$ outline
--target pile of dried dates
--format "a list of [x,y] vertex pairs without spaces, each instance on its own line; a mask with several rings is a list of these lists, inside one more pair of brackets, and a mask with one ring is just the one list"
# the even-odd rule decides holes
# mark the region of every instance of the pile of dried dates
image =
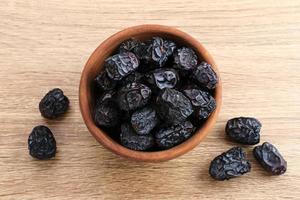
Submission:
[[209,117],[216,107],[216,102],[213,96],[215,87],[218,83],[218,79],[217,75],[210,64],[201,59],[192,48],[185,46],[180,46],[174,42],[164,38],[158,37],[154,37],[146,41],[141,41],[133,38],[123,42],[113,54],[106,59],[102,71],[95,77],[94,86],[95,90],[94,99],[95,103],[93,113],[95,123],[109,134],[122,145],[130,149],[140,151],[157,151],[171,148],[182,143],[192,136],[196,130]]
[[[251,163],[247,160],[245,151],[240,147],[234,147],[232,148],[213,159],[210,166],[209,172],[212,177],[217,180],[226,180],[243,175],[251,170]],[[249,117],[237,117],[229,120],[226,125],[225,132],[229,139],[235,142],[245,145],[254,145],[260,143],[260,130],[262,125],[257,119]],[[287,163],[275,146],[267,142],[265,142],[261,145],[256,146],[253,150],[253,154],[257,161],[261,164],[264,169],[274,175],[280,175],[286,172],[287,168]]]

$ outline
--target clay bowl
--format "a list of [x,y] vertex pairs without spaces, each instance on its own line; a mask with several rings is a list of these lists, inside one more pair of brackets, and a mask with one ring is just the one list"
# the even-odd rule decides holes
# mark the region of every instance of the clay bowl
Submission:
[[183,143],[168,150],[165,150],[153,152],[146,152],[130,150],[122,146],[94,124],[92,116],[93,104],[93,97],[91,84],[93,80],[102,69],[105,59],[109,57],[118,46],[122,42],[130,38],[147,39],[153,36],[159,36],[170,39],[176,42],[193,48],[199,56],[212,65],[218,76],[221,79],[214,61],[206,49],[195,39],[189,35],[181,31],[171,27],[158,25],[141,25],[128,28],[113,35],[104,41],[92,54],[86,64],[82,73],[80,84],[79,93],[80,107],[82,115],[87,127],[91,133],[96,139],[99,142],[105,147],[116,154],[138,161],[145,161],[154,162],[170,160],[186,153],[198,145],[209,133],[216,121],[221,107],[221,94],[222,92],[220,79],[218,85],[215,90],[215,97],[217,104],[217,106],[215,110],[203,125],[193,136]]

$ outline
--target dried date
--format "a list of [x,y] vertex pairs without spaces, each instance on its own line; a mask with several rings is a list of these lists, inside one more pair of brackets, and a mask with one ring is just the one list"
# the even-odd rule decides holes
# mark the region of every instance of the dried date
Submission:
[[192,135],[195,130],[195,129],[192,123],[188,121],[186,121],[179,124],[170,126],[171,127],[162,128],[157,132],[155,133],[155,137],[156,143],[158,147],[164,149],[168,149],[177,145],[185,141],[186,140]]
[[116,91],[115,90],[112,90],[108,91],[102,94],[98,100],[97,98],[97,103],[101,103],[105,101],[115,101],[115,99],[114,99],[116,95]]
[[108,75],[111,79],[116,80],[120,80],[128,75],[137,69],[139,65],[139,61],[137,57],[131,52],[123,52],[118,54],[117,54],[110,57],[105,61],[105,68]]
[[159,68],[147,74],[146,77],[148,83],[155,86],[160,89],[169,88],[174,88],[179,81],[179,76],[176,70],[169,68]]
[[151,97],[151,89],[145,85],[140,83],[131,83],[121,88],[120,89],[117,94],[118,104],[121,110],[128,111],[132,111],[142,107],[146,105],[150,99]]
[[120,85],[124,86],[131,83],[135,82],[138,83],[142,83],[143,81],[143,77],[144,77],[141,73],[137,72],[134,72],[130,74],[126,77],[120,81]]
[[253,151],[254,156],[257,160],[263,167],[265,170],[273,174],[274,175],[280,175],[285,173],[287,169],[287,163],[286,161],[279,152],[275,146],[267,142],[266,142],[261,145],[255,147]]
[[143,63],[148,65],[151,61],[152,57],[152,43],[151,41],[147,41],[145,42],[140,42],[133,50],[133,51],[139,60]]
[[137,134],[141,135],[145,135],[149,134],[152,129],[159,123],[159,120],[158,115],[156,111],[153,107],[149,106],[148,106],[134,112],[131,117],[131,123],[133,128],[136,132]]
[[69,106],[69,101],[68,97],[66,97],[61,89],[57,88],[55,88],[47,93],[42,99],[39,104],[39,109],[41,113],[42,116],[49,119],[54,119],[60,116],[66,112],[68,110]]
[[176,47],[176,45],[174,42],[167,40],[165,40],[159,37],[153,37],[152,44],[152,60],[156,63],[157,63],[159,67],[162,67],[166,63],[169,58],[173,53]]
[[96,105],[94,113],[94,119],[97,125],[101,127],[101,126],[108,127],[114,127],[118,125],[120,121],[120,112],[117,107],[117,106],[114,102],[106,100],[106,101],[100,103],[100,102]]
[[238,147],[234,147],[232,148],[213,159],[213,160],[210,165],[209,173],[214,179],[222,181],[228,179],[226,180],[236,177],[240,176],[248,172],[250,172],[251,168],[251,164],[250,163],[246,158],[245,152],[244,152],[242,148]]
[[189,98],[191,102],[194,107],[196,118],[201,121],[202,120],[207,119],[214,110],[215,110],[216,106],[216,102],[214,98],[207,92],[201,90],[195,87],[190,87],[190,88],[183,90],[183,93]]
[[131,125],[126,123],[121,125],[121,129],[120,140],[122,145],[130,149],[140,151],[147,150],[153,147],[155,143],[154,144],[154,139],[152,135],[151,134],[147,135],[138,135],[131,126]]
[[205,62],[201,62],[193,71],[193,75],[194,79],[198,82],[199,85],[208,89],[211,90],[215,88],[218,82],[218,78],[217,75],[214,70],[213,70],[211,65]]
[[40,159],[49,159],[55,156],[56,152],[56,141],[53,134],[49,128],[45,126],[36,126],[32,131],[29,136],[28,141],[28,147],[30,155],[35,158]]
[[149,65],[152,65],[160,67],[164,66],[165,64],[172,55],[175,49],[176,49],[176,45],[173,41],[165,40],[159,37],[154,37],[150,40],[145,42],[140,43],[137,47],[134,48],[134,52],[140,60]]
[[119,50],[120,53],[127,52],[129,51],[134,53],[134,50],[138,47],[140,46],[140,41],[136,39],[132,38],[124,42],[120,45]]
[[260,140],[260,130],[262,125],[261,124],[257,119],[249,117],[240,117],[238,118],[234,118],[229,120],[226,125],[225,131],[229,138],[234,141],[242,144],[246,144],[251,145],[258,144]]
[[190,48],[182,47],[184,48],[177,49],[174,54],[174,59],[175,67],[176,67],[183,70],[190,70],[195,68],[196,67],[198,62],[198,58],[195,52]]
[[163,90],[162,90],[157,98],[157,102],[159,111],[159,115],[168,123],[175,124],[185,121],[187,117],[188,117],[193,113],[193,109],[190,101],[185,95],[178,91],[174,89],[171,89],[167,88]]
[[102,91],[106,91],[111,90],[115,88],[117,84],[117,82],[109,78],[106,71],[101,71],[103,72],[100,72],[98,76],[95,79],[96,86],[100,88]]

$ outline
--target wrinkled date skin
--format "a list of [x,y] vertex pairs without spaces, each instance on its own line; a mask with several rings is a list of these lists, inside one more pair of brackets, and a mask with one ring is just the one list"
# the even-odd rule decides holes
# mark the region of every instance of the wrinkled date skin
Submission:
[[129,51],[134,53],[134,50],[142,44],[139,43],[141,42],[136,39],[132,38],[133,39],[130,39],[124,42],[120,45],[119,50],[120,53],[127,52]]
[[49,119],[54,119],[60,116],[66,112],[68,110],[69,106],[69,100],[64,94],[62,90],[58,88],[55,88],[47,93],[40,102],[39,105],[39,109],[41,113],[42,116]]
[[156,87],[160,89],[169,88],[174,88],[179,81],[179,76],[176,70],[168,68],[160,68],[151,72],[146,75],[148,83],[152,84],[150,85],[155,85]]
[[253,151],[254,156],[257,160],[263,167],[265,170],[273,174],[274,175],[280,175],[285,173],[287,169],[287,163],[286,161],[279,152],[276,147],[271,144],[267,142],[266,142],[261,145],[255,147]]
[[158,67],[162,67],[166,63],[168,59],[173,53],[176,47],[175,43],[167,40],[163,40],[162,38],[158,37],[154,37],[152,43],[152,60],[160,66]]
[[197,66],[198,62],[197,60],[198,60],[196,53],[190,48],[182,47],[184,48],[177,49],[174,54],[174,63],[175,63],[177,68],[184,70],[191,70],[195,68]]
[[100,72],[98,76],[95,78],[95,82],[98,88],[99,87],[102,91],[106,91],[111,90],[115,88],[117,84],[117,82],[109,78],[106,72],[107,71],[104,71]]
[[114,127],[118,125],[120,121],[120,115],[119,117],[120,112],[115,103],[111,101],[107,100],[105,101],[97,104],[95,108],[94,119],[97,125],[101,127],[101,126],[108,127]]
[[193,71],[193,76],[200,86],[204,87],[210,90],[215,89],[216,86],[218,82],[218,78],[214,70],[213,70],[211,65],[205,62],[201,62]]
[[262,125],[261,124],[257,119],[249,117],[238,117],[240,118],[235,118],[231,119],[227,122],[226,127],[225,129],[226,133],[230,139],[236,142],[243,144],[251,145],[258,144],[260,140],[260,130]]
[[140,83],[131,83],[121,88],[118,92],[118,104],[121,110],[128,111],[132,111],[142,107],[146,105],[150,99],[151,97],[151,89],[145,85]]
[[138,45],[134,47],[133,51],[134,53],[141,62],[145,64],[149,64],[152,60],[152,40],[144,42],[139,42],[139,44]]
[[152,65],[157,65],[155,66],[161,67],[165,65],[165,64],[172,55],[175,49],[176,49],[176,45],[173,41],[165,40],[159,37],[154,37],[150,40],[145,42],[140,42],[139,44],[134,47],[133,51],[137,56],[137,57],[145,63]]
[[99,98],[98,100],[97,98],[97,103],[101,103],[105,101],[112,101],[116,100],[114,98],[116,94],[116,91],[115,90],[111,90],[109,91],[108,91],[102,94]]
[[194,107],[195,113],[198,120],[202,120],[207,119],[214,110],[215,110],[216,106],[216,102],[215,100],[209,93],[196,88],[188,88],[190,89],[185,89],[183,92],[190,100],[192,104]]
[[189,138],[193,133],[195,130],[195,129],[192,123],[188,121],[185,121],[185,122],[165,128],[161,128],[156,134],[155,132],[155,138],[157,146],[162,149],[168,149],[177,145],[183,142]]
[[131,117],[131,123],[133,128],[136,132],[137,134],[141,135],[145,135],[150,134],[150,131],[159,123],[159,119],[156,111],[153,107],[149,106],[148,106],[134,112]]
[[248,172],[250,172],[251,168],[251,166],[250,162],[246,159],[245,152],[239,147],[234,147],[229,150],[216,157],[211,163],[209,171],[211,177],[219,181],[228,180],[232,178],[240,176]]
[[122,53],[114,55],[108,58],[105,62],[105,68],[107,73],[109,77],[110,78],[114,80],[120,80],[128,75],[137,69],[139,65],[139,61],[137,57],[131,52],[122,52]]
[[162,90],[158,97],[157,98],[157,102],[159,111],[159,115],[168,123],[177,124],[186,120],[186,118],[190,116],[193,113],[193,109],[190,100],[182,93],[174,89],[170,89],[169,88]]
[[140,151],[147,150],[153,147],[155,143],[154,144],[154,139],[152,135],[151,134],[147,135],[140,135],[136,134],[130,124],[123,124],[121,125],[121,129],[120,140],[122,145],[130,149]]
[[28,147],[30,155],[35,158],[43,160],[44,159],[49,159],[55,156],[56,152],[56,141],[53,134],[49,128],[45,126],[36,126],[32,131],[29,136],[28,141]]
[[137,83],[141,83],[143,82],[143,78],[144,76],[140,73],[138,72],[134,72],[130,74],[126,77],[120,81],[120,85],[123,86],[127,85],[128,84],[135,82]]

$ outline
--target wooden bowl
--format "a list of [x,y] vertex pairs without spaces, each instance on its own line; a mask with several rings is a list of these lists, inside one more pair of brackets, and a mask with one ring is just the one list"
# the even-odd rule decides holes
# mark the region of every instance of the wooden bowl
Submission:
[[[128,28],[113,35],[104,41],[92,54],[86,64],[82,73],[80,84],[79,93],[80,107],[82,115],[87,127],[91,133],[96,139],[99,142],[105,147],[116,154],[139,161],[145,161],[154,162],[170,160],[186,153],[198,145],[211,130],[217,119],[221,106],[221,96],[222,91],[221,86],[220,75],[214,61],[206,49],[195,39],[189,35],[181,31],[171,27],[159,25],[141,25]],[[91,112],[93,108],[92,88],[91,86],[92,82],[96,76],[102,69],[105,59],[109,57],[122,42],[133,37],[139,39],[147,39],[153,36],[160,36],[172,40],[176,42],[193,48],[200,57],[212,65],[219,78],[219,83],[215,90],[215,96],[217,107],[200,129],[190,138],[181,144],[170,149],[160,151],[152,152],[134,151],[122,146],[103,131],[95,125]]]

